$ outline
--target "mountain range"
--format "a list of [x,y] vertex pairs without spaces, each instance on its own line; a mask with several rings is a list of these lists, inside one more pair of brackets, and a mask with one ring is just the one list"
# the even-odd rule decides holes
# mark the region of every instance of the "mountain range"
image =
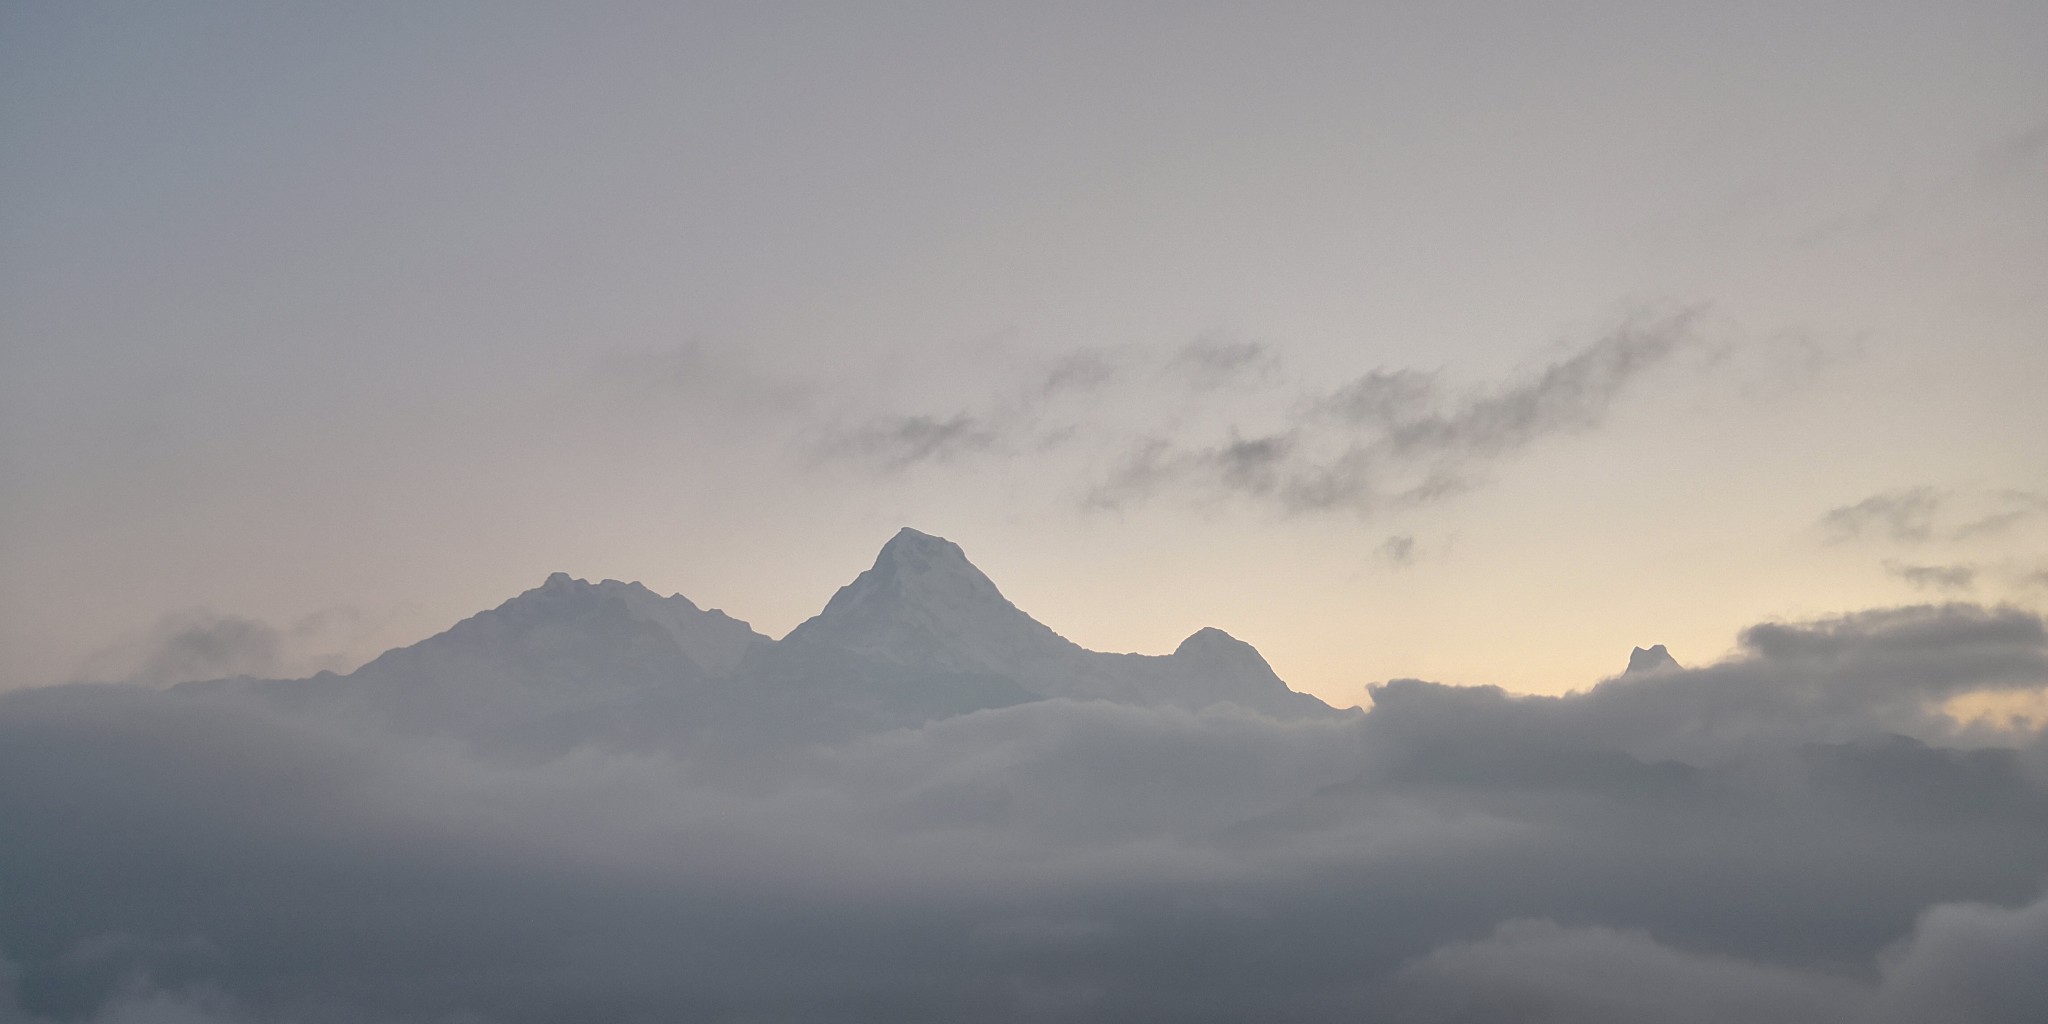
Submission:
[[872,566],[835,594],[821,612],[776,641],[723,612],[616,579],[593,583],[556,572],[539,586],[411,646],[390,650],[347,675],[325,673],[299,680],[237,679],[185,684],[188,689],[242,691],[285,706],[357,715],[395,728],[457,735],[495,746],[548,751],[587,742],[663,746],[678,740],[748,744],[799,741],[917,723],[988,708],[1059,698],[1197,710],[1226,703],[1280,719],[1348,714],[1285,685],[1255,648],[1216,628],[1201,628],[1164,656],[1096,652],[1071,642],[1018,608],[951,541],[905,527],[882,547]]

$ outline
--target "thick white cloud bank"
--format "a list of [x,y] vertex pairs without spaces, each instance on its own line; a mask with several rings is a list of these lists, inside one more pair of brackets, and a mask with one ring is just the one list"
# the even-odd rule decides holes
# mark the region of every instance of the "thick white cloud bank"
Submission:
[[[1633,674],[1561,699],[1399,680],[1377,688],[1370,712],[1283,716],[1241,708],[1008,695],[981,676],[932,677],[1003,698],[919,717],[868,698],[926,699],[804,661],[807,701],[855,719],[847,728],[733,699],[704,683],[688,718],[575,679],[592,714],[534,679],[548,712],[398,721],[305,694],[346,679],[204,687],[69,686],[0,694],[0,1019],[29,1022],[1024,1021],[2021,1021],[2048,1004],[2048,747],[2038,732],[1963,730],[1937,710],[1956,695],[2048,686],[2048,631],[2029,613],[1961,605],[1875,611],[1824,622],[1757,627],[1730,662]],[[548,619],[545,635],[558,671],[577,652],[568,619]],[[629,630],[605,642],[639,652],[613,671],[657,664]],[[454,672],[447,649],[418,662]],[[797,685],[767,672],[747,686]]]

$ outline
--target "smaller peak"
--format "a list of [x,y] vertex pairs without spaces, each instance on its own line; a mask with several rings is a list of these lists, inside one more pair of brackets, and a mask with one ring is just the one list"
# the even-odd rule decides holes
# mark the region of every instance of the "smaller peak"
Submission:
[[558,590],[567,588],[586,581],[574,578],[565,572],[557,571],[549,575],[542,585],[542,589]]
[[1216,666],[1232,666],[1261,673],[1270,672],[1270,668],[1255,646],[1215,627],[1204,627],[1183,640],[1171,657],[1198,664]]
[[1176,649],[1176,654],[1193,651],[1249,647],[1250,645],[1215,627],[1203,627],[1185,639]]
[[1657,671],[1678,669],[1682,668],[1669,653],[1664,644],[1657,644],[1649,648],[1633,647],[1624,675]]

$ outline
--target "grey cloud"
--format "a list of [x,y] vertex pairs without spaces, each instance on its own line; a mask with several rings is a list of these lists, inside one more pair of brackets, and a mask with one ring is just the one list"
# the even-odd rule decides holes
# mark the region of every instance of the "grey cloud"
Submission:
[[1375,555],[1386,564],[1398,568],[1402,568],[1412,565],[1417,557],[1415,537],[1409,535],[1394,535],[1389,537],[1375,549]]
[[805,454],[814,462],[841,463],[888,473],[919,464],[959,463],[975,458],[1043,455],[1067,447],[1085,429],[1071,414],[1073,403],[1087,401],[1126,373],[1137,352],[1104,348],[1082,348],[1045,360],[1031,360],[1004,368],[1004,375],[1027,383],[1020,387],[997,387],[989,398],[948,414],[900,413],[870,415],[852,414],[803,428]]
[[2011,489],[2000,492],[1992,499],[1997,509],[1956,527],[1949,536],[1956,541],[1987,537],[1999,537],[2008,534],[2021,524],[2048,516],[2048,496],[2024,490]]
[[1351,423],[1391,428],[1426,417],[1439,398],[1436,374],[1409,369],[1395,370],[1375,369],[1339,389],[1319,403],[1329,412]]
[[1508,921],[1483,940],[1444,946],[1404,967],[1397,981],[1398,1019],[1412,1022],[1626,1024],[1630,1022],[1839,1022],[1843,1024],[2016,1024],[2033,1019],[2048,998],[2048,977],[2039,968],[2048,958],[2048,898],[2013,908],[1964,903],[1941,903],[1922,914],[1912,934],[1880,958],[1873,971],[1842,974],[1782,967],[1672,948],[1648,934],[1597,927],[1566,927],[1550,921]]
[[[2039,909],[2016,910],[2048,879],[2048,793],[2026,767],[2040,733],[1958,739],[1937,710],[1956,693],[2048,687],[2048,629],[2028,612],[1950,604],[1755,627],[1730,662],[1620,679],[1559,699],[1408,681],[1382,685],[1365,716],[1284,722],[1223,705],[1200,712],[1054,699],[970,712],[917,725],[751,746],[645,738],[504,751],[312,710],[284,690],[74,686],[0,694],[0,916],[16,1015],[34,1021],[113,1019],[133,1005],[259,1021],[611,1021],[737,1017],[796,1020],[1404,1020],[1557,1020],[1844,1019],[1893,998],[1921,1019],[1996,1020],[1999,1006],[2029,1005]],[[507,685],[545,689],[545,672]]]
[[1695,954],[1667,947],[1646,934],[1595,927],[1567,928],[1550,921],[1516,921],[1503,924],[1484,940],[1441,947],[1403,969],[1398,985],[1401,1021],[1521,1024],[1721,1024],[1738,1020],[1750,1024],[1846,1024],[1866,1014],[1872,997],[1852,981],[1720,956]]
[[1870,496],[1854,504],[1835,508],[1822,517],[1821,526],[1833,543],[1859,538],[1872,530],[1898,542],[1918,542],[1927,540],[1933,534],[1935,514],[1943,504],[1944,496],[1933,487],[1919,486]]
[[1629,325],[1540,370],[1532,378],[1438,413],[1399,417],[1390,421],[1386,444],[1393,453],[1404,456],[1487,456],[1523,446],[1540,436],[1558,432],[1589,429],[1597,425],[1623,388],[1695,339],[1690,329],[1694,314],[1688,313],[1660,321]]
[[1278,353],[1262,343],[1219,335],[1205,335],[1192,341],[1178,351],[1167,363],[1167,369],[1184,377],[1195,387],[1205,389],[1220,387],[1269,374],[1278,368],[1280,361]]
[[[1460,392],[1434,371],[1380,367],[1335,387],[1291,385],[1281,378],[1282,354],[1267,344],[1209,334],[1176,349],[1139,346],[1080,348],[1043,360],[978,353],[973,367],[954,366],[943,357],[913,362],[923,374],[975,377],[985,396],[955,402],[949,411],[862,412],[857,400],[847,412],[797,428],[801,448],[813,462],[836,462],[887,473],[920,464],[968,464],[977,459],[1053,459],[1055,473],[1078,474],[1083,505],[1118,509],[1169,493],[1197,499],[1244,499],[1299,513],[1341,510],[1360,514],[1443,499],[1474,486],[1487,467],[1545,438],[1595,429],[1627,388],[1683,351],[1707,351],[1696,329],[1697,310],[1656,319],[1637,319],[1502,386],[1476,393]],[[687,347],[624,376],[662,381],[735,380],[742,391],[752,375],[699,347]]]
[[1172,443],[1162,438],[1153,437],[1144,439],[1130,446],[1111,470],[1089,488],[1084,497],[1084,507],[1095,509],[1116,509],[1141,501],[1159,489],[1169,485],[1185,472],[1186,455],[1176,451]]
[[241,674],[261,675],[276,671],[281,647],[277,631],[264,623],[240,617],[203,618],[195,616],[164,623],[159,645],[150,652],[132,679],[149,682],[167,682]]
[[1233,491],[1261,495],[1270,493],[1278,484],[1280,470],[1291,453],[1294,445],[1290,437],[1276,435],[1254,438],[1236,438],[1207,454],[1206,460],[1212,462],[1224,485]]
[[943,418],[919,415],[880,418],[827,436],[816,448],[821,458],[850,460],[892,471],[923,463],[944,462],[993,449],[1001,442],[1001,432],[989,423],[964,412]]
[[1674,760],[1704,766],[1740,764],[1759,744],[1846,743],[1860,736],[1903,734],[1938,743],[1950,739],[1956,724],[1940,710],[1947,701],[1963,693],[2033,691],[2048,687],[2048,635],[2039,616],[2019,609],[1945,605],[1879,610],[1810,623],[1757,625],[1744,632],[1740,654],[1718,664],[1647,676],[1617,678],[1566,697],[1512,697],[1497,689],[1449,687],[1415,680],[1397,680],[1371,687],[1375,711],[1368,728],[1387,730],[1386,756],[1408,749],[1466,747],[1504,751],[1602,747],[1648,761]]
[[1090,505],[1123,506],[1176,490],[1262,500],[1296,513],[1342,510],[1363,514],[1443,499],[1469,489],[1486,466],[1544,437],[1596,428],[1622,391],[1643,375],[1698,342],[1689,312],[1660,320],[1630,324],[1534,372],[1528,378],[1477,396],[1452,396],[1432,372],[1379,368],[1335,389],[1295,402],[1283,426],[1248,436],[1232,428],[1228,440],[1206,446],[1159,435],[1130,446],[1115,468],[1088,490]]
[[1922,915],[1911,938],[1883,958],[1879,1019],[1889,1022],[1942,1021],[1991,1024],[2032,1020],[2048,1002],[2048,973],[2039,968],[2048,961],[2048,897],[2018,908],[1958,903],[1936,905]]
[[1964,542],[2004,537],[2030,522],[2048,517],[2048,496],[2020,488],[1991,491],[1947,491],[1924,485],[1878,493],[1855,503],[1830,510],[1820,521],[1820,528],[1831,544],[1872,536],[1898,543],[1915,544],[1933,541]]
[[371,624],[355,609],[333,608],[314,612],[281,627],[250,617],[194,609],[167,613],[142,634],[104,647],[87,656],[75,675],[82,680],[163,684],[241,675],[262,676],[349,668],[364,659],[359,647],[367,638]]
[[1275,497],[1290,511],[1350,510],[1361,512],[1440,499],[1468,488],[1485,465],[1549,435],[1588,430],[1598,425],[1621,392],[1642,375],[1696,342],[1690,312],[1661,320],[1629,324],[1521,380],[1487,394],[1456,399],[1446,396],[1431,374],[1379,369],[1305,404],[1306,416],[1290,433],[1301,438],[1285,460],[1270,460],[1255,477],[1233,472],[1237,464],[1221,460],[1218,483],[1227,490],[1255,497]]
[[1976,567],[1965,564],[1939,565],[1919,565],[1887,561],[1885,567],[1887,572],[1916,588],[1942,590],[1967,590],[1973,587],[1978,573]]
[[[244,1013],[231,1000],[208,988],[202,987],[187,991],[165,989],[149,983],[146,979],[132,978],[122,983],[114,995],[97,1008],[82,1024],[259,1024],[259,1020]],[[56,1024],[81,1018],[54,1018],[28,1014],[10,1001],[12,988],[5,963],[0,963],[0,984],[9,990],[0,993],[0,1020],[13,1024]]]
[[1071,392],[1089,392],[1103,387],[1117,376],[1118,364],[1105,350],[1085,349],[1072,352],[1057,358],[1043,373],[1040,389],[1047,395]]

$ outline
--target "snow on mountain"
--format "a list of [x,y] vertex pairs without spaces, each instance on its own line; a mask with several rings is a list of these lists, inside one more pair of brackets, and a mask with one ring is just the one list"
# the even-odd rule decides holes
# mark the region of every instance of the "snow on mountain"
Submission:
[[1284,718],[1336,713],[1318,699],[1289,690],[1253,647],[1214,629],[1199,630],[1166,657],[1093,652],[1074,644],[1014,606],[953,542],[906,528],[884,545],[872,566],[835,594],[821,612],[776,642],[718,610],[705,610],[681,595],[662,597],[638,583],[584,581],[558,572],[538,586],[414,645],[389,651],[348,675],[285,681],[248,680],[196,685],[200,689],[252,689],[288,706],[327,708],[421,731],[445,732],[516,749],[558,749],[584,742],[769,744],[901,726],[1053,696],[1199,709],[1224,702]]
[[701,609],[681,593],[663,597],[637,582],[627,583],[608,579],[594,585],[571,579],[564,573],[554,573],[543,586],[587,586],[600,597],[616,597],[635,618],[662,627],[692,661],[710,675],[723,676],[735,670],[749,650],[772,641],[746,623],[718,609]]
[[671,710],[702,704],[717,680],[731,673],[750,650],[772,641],[722,612],[703,610],[682,596],[661,597],[639,584],[608,580],[595,584],[557,572],[542,584],[415,644],[388,651],[347,675],[321,674],[305,680],[241,680],[187,685],[197,690],[250,690],[281,706],[338,712],[410,731],[455,734],[487,745],[525,749],[556,749],[594,738],[615,739],[651,706]]
[[546,683],[551,672],[567,670],[576,676],[597,665],[646,669],[633,675],[706,677],[728,674],[739,664],[748,648],[771,641],[746,624],[717,610],[705,611],[680,594],[662,598],[641,584],[607,580],[594,584],[557,572],[544,583],[418,644],[385,653],[351,675],[414,674],[425,668],[494,667]]
[[1015,607],[953,542],[905,527],[883,547],[873,566],[835,594],[823,611],[791,632],[780,644],[791,647],[832,650],[918,668],[1006,677],[1038,695],[1199,708],[1226,702],[1282,716],[1331,712],[1320,700],[1288,689],[1254,648],[1214,628],[1197,631],[1171,656],[1102,653],[1081,648]]
[[836,593],[820,614],[799,625],[781,642],[794,646],[825,646],[900,663],[950,671],[1011,674],[1029,665],[1079,654],[1083,650],[1020,610],[950,541],[905,527],[881,549],[872,567]]

